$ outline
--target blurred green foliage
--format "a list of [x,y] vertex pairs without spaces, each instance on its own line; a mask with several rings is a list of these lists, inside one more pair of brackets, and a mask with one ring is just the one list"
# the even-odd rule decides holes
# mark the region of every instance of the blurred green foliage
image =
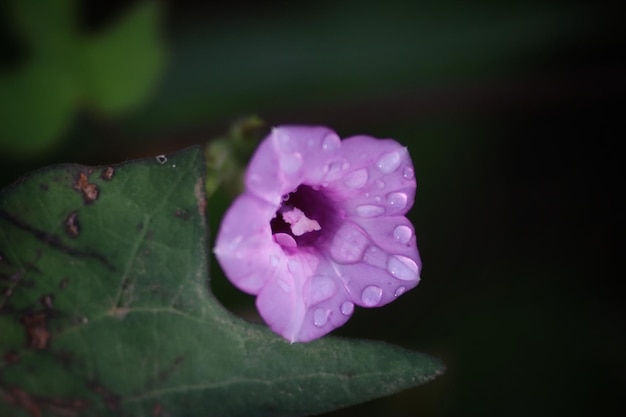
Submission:
[[162,72],[164,63],[164,48],[159,35],[159,9],[156,2],[141,3],[100,33],[88,35],[78,29],[76,0],[35,0],[31,1],[11,0],[6,6],[11,28],[23,43],[24,60],[14,67],[0,71],[0,150],[14,154],[36,154],[46,151],[66,134],[79,106],[87,105],[106,116],[122,114],[136,107],[145,100]]

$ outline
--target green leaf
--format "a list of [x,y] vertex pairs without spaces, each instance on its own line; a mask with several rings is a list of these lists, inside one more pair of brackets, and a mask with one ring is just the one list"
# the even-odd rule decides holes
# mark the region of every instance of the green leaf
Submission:
[[0,193],[0,415],[24,416],[71,415],[177,416],[182,415],[255,415],[290,416],[317,413],[379,397],[425,382],[444,372],[442,364],[434,358],[382,343],[343,340],[330,337],[308,344],[290,344],[261,326],[250,324],[226,311],[210,292],[208,284],[208,236],[204,187],[205,165],[201,148],[193,148],[165,157],[151,158],[108,167],[60,165],[34,172]]
[[141,3],[101,33],[91,36],[83,35],[78,28],[76,2],[68,0],[44,0],[30,1],[12,0],[9,4],[13,30],[19,34],[24,42],[26,60],[10,71],[0,71],[0,151],[7,150],[14,154],[33,154],[50,148],[69,128],[79,105],[86,103],[109,116],[134,109],[144,101],[155,86],[164,67],[165,55],[159,32],[160,8],[156,2]]
[[140,4],[122,19],[114,24],[105,32],[93,38],[85,38],[81,50],[83,58],[87,94],[102,111],[114,113],[127,111],[138,105],[153,89],[162,71],[165,59],[159,33],[159,8],[155,2]]

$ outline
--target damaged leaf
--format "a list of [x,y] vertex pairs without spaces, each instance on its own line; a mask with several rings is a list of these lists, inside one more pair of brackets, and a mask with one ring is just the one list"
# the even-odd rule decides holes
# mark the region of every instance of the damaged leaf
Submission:
[[204,187],[205,166],[201,148],[193,148],[158,160],[151,158],[102,168],[63,164],[31,173],[0,193],[0,415],[23,416],[67,416],[290,415],[310,415],[384,396],[428,381],[444,371],[441,362],[427,356],[382,343],[345,340],[329,337],[307,344],[289,344],[263,326],[248,323],[226,311],[209,290],[208,271],[209,248]]

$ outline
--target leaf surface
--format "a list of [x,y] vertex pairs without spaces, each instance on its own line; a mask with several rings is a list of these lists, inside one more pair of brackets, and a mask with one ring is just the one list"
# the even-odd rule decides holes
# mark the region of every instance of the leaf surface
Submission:
[[426,382],[444,371],[437,359],[383,343],[345,340],[329,337],[307,344],[289,344],[263,326],[248,323],[226,311],[208,289],[208,235],[204,189],[205,166],[201,148],[192,148],[169,156],[134,161],[115,166],[93,167],[62,164],[31,173],[0,193],[0,415],[30,416],[169,416],[192,415],[233,416],[314,414],[383,396]]

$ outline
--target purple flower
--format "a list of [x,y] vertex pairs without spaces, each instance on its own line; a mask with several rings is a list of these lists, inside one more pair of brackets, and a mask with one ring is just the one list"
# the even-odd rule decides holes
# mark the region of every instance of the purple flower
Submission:
[[224,217],[216,240],[215,254],[225,273],[235,286],[246,292],[257,295],[256,304],[261,315],[273,330],[291,342],[307,342],[320,337],[345,323],[352,314],[355,306],[374,307],[385,305],[418,284],[421,265],[413,227],[405,216],[413,203],[416,186],[413,167],[407,149],[392,139],[382,140],[366,136],[354,136],[341,141],[333,131],[325,127],[281,126],[274,129],[258,148],[247,169],[245,180],[245,192],[236,199]]

